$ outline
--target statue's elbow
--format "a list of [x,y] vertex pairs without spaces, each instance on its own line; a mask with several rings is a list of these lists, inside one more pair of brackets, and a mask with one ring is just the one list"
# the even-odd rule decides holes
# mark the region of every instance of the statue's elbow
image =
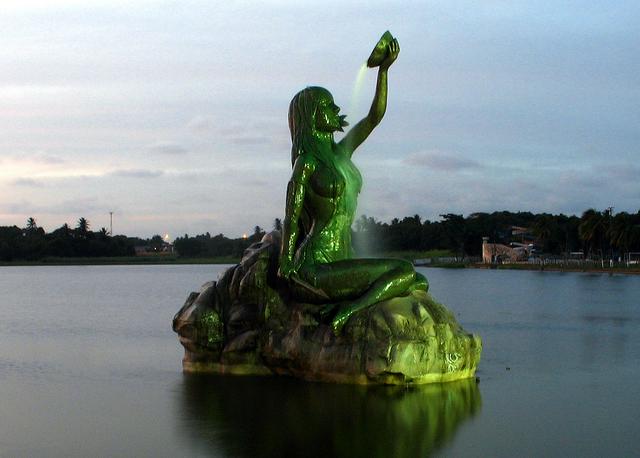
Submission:
[[371,125],[372,129],[379,125],[383,118],[385,113],[384,111],[376,111],[371,114],[369,118]]

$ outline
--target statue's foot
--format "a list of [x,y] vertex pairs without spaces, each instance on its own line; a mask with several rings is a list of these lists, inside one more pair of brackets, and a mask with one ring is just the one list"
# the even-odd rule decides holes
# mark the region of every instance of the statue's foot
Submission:
[[409,292],[418,291],[416,290],[428,291],[429,286],[428,281],[425,276],[417,272],[415,274],[415,280],[413,284],[408,288]]
[[406,297],[410,295],[415,291],[423,291],[427,293],[429,286],[427,279],[421,273],[416,273],[414,282],[404,291],[397,296],[402,297]]
[[345,324],[353,313],[349,303],[330,303],[322,306],[317,314],[320,322],[329,323],[333,331],[336,336],[340,334]]
[[345,325],[353,313],[354,313],[351,307],[344,306],[339,308],[331,323],[332,330],[336,336],[340,335]]

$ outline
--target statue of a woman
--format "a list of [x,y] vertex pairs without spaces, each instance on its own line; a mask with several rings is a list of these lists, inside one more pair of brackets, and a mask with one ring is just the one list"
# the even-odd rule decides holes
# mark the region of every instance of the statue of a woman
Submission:
[[329,92],[321,87],[308,87],[294,96],[289,108],[289,123],[292,139],[292,155],[293,173],[287,189],[286,207],[279,267],[279,276],[288,281],[294,295],[303,301],[324,303],[320,315],[333,317],[331,323],[334,330],[338,334],[351,315],[378,302],[408,293],[415,289],[428,289],[426,278],[415,271],[411,263],[396,259],[354,259],[351,243],[351,226],[355,215],[357,199],[362,183],[361,175],[351,160],[352,154],[380,122],[386,110],[388,70],[399,54],[399,44],[394,38],[388,45],[387,53],[379,68],[375,95],[368,115],[354,126],[339,143],[334,142],[334,132],[341,131],[347,124]]

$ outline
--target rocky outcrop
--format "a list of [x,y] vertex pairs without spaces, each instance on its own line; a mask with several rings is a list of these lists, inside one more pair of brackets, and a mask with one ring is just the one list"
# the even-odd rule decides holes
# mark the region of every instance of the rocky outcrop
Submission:
[[413,384],[456,380],[473,376],[480,358],[481,344],[479,337],[466,333],[448,310],[423,291],[381,302],[352,316],[337,337],[328,324],[318,320],[319,305],[296,302],[291,299],[276,277],[280,234],[273,232],[249,248],[239,264],[227,270],[218,281],[205,283],[199,293],[191,293],[173,321],[173,328],[185,349],[183,365],[185,371],[208,371],[239,374],[281,374],[312,380],[367,384]]

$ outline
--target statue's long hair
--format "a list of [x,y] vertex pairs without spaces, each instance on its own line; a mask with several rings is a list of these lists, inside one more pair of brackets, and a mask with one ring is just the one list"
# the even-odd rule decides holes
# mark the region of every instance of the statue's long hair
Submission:
[[314,154],[317,150],[317,143],[313,135],[316,121],[316,114],[321,95],[332,96],[326,89],[319,87],[307,87],[295,95],[290,103],[288,120],[292,140],[291,161],[293,166],[298,156],[304,152]]
[[[288,119],[292,141],[291,158],[292,168],[299,156],[304,153],[318,155],[318,142],[313,136],[316,123],[316,114],[319,104],[321,95],[332,96],[326,89],[319,87],[307,87],[295,95],[290,103]],[[297,224],[299,228],[299,233],[297,244],[299,246],[309,232],[310,228],[311,219],[306,208],[303,207],[299,221],[289,223]]]

